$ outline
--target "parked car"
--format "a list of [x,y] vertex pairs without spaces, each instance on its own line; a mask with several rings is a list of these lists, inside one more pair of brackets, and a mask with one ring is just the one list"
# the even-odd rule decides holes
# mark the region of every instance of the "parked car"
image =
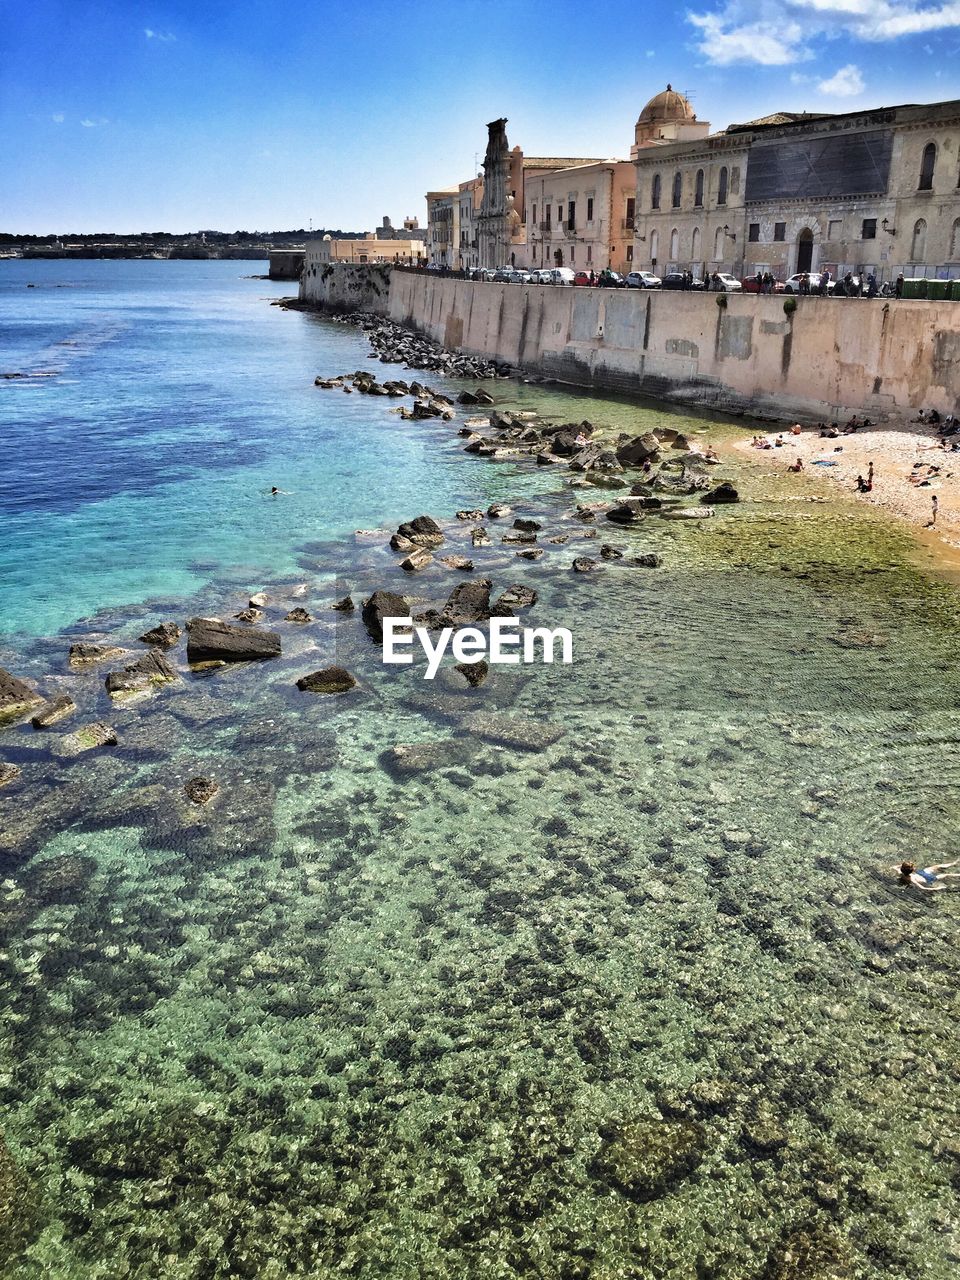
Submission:
[[496,270],[493,276],[493,281],[499,283],[509,283],[514,269],[510,267],[505,267]]
[[540,284],[547,284],[552,283],[552,269],[538,269],[531,272],[531,283]]
[[673,289],[704,290],[704,280],[695,279],[688,281],[683,272],[670,272],[662,278],[661,287],[664,289]]
[[627,274],[624,279],[625,287],[630,288],[657,288],[661,287],[661,278],[647,271],[635,271]]
[[556,267],[551,270],[551,283],[555,285],[572,285],[576,276],[572,269],[564,267]]
[[[743,278],[741,282],[742,291],[749,293],[760,293],[755,274]],[[773,293],[781,294],[785,292],[785,284],[781,281],[773,281]]]
[[591,277],[591,273],[580,271],[575,274],[573,282],[575,286],[592,286],[595,282]]
[[618,273],[610,269],[606,269],[601,272],[597,282],[598,286],[605,287],[619,288],[624,287],[624,278]]
[[724,292],[735,292],[742,291],[743,286],[737,278],[727,273],[718,272],[716,274]]
[[[781,291],[790,294],[800,294],[800,283],[803,273],[795,273],[784,282]],[[819,293],[819,272],[809,273],[811,293]],[[828,284],[828,294],[833,294],[836,283],[832,278]]]

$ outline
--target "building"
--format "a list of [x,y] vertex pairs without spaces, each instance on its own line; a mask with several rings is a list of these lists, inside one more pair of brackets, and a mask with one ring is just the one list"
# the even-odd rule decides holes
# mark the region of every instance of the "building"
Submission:
[[402,231],[392,225],[391,217],[385,215],[380,226],[374,232],[375,238],[382,240],[393,240],[402,239],[411,241],[416,240],[426,242],[427,234],[426,229],[420,228],[418,218],[408,216],[404,219]]
[[[959,101],[889,108],[838,115],[781,112],[713,134],[695,119],[687,100],[669,90],[648,102],[637,124],[637,145],[632,150],[637,173],[634,262],[652,271],[690,270],[697,278],[719,269],[741,277],[768,271],[781,280],[797,272],[830,269],[832,276],[874,272],[880,280],[904,275],[960,276],[960,158],[958,154]],[[694,125],[706,131],[690,137]]]
[[458,269],[460,237],[459,229],[460,209],[460,186],[456,185],[427,193],[427,236],[426,243],[428,263],[450,269]]
[[410,240],[384,240],[373,237],[349,239],[334,239],[327,234],[321,239],[307,240],[304,255],[304,274],[315,273],[317,268],[336,262],[367,264],[385,263],[416,264],[424,258],[424,246],[422,242]]
[[531,269],[559,266],[598,272],[608,267],[621,272],[633,270],[636,169],[630,161],[607,160],[532,173],[525,180],[525,200],[526,220],[522,265]]
[[484,186],[482,177],[477,177],[459,185],[459,246],[457,267],[462,270],[468,270],[479,266],[479,214],[482,203]]

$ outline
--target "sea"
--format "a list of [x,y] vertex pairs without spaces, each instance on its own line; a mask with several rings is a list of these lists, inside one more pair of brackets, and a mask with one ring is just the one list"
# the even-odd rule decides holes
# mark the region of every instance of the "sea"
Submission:
[[[316,388],[313,379],[361,370],[424,381],[451,397],[476,384],[374,363],[362,331],[273,303],[292,286],[263,280],[259,262],[1,261],[0,278],[0,665],[51,695],[73,696],[78,713],[45,732],[22,720],[0,729],[0,761],[21,771],[0,793],[0,1276],[5,1280],[194,1280],[359,1277],[363,1280],[948,1280],[960,1264],[960,896],[903,890],[892,867],[906,858],[925,866],[957,857],[960,595],[954,575],[904,527],[807,477],[775,474],[731,447],[758,424],[503,377],[484,383],[499,408],[630,434],[667,426],[716,449],[742,500],[705,519],[647,519],[628,529],[578,509],[611,497],[564,468],[464,454],[465,407],[452,420],[403,421],[394,399]],[[358,610],[375,588],[402,592],[414,611],[440,607],[465,573],[440,563],[446,553],[468,555],[495,595],[518,583],[538,593],[525,623],[571,630],[574,662],[497,668],[474,690],[447,663],[433,682],[422,666],[385,667]],[[68,647],[83,640],[141,653],[145,628],[198,615],[231,619],[260,591],[283,654],[272,661],[190,670],[182,641],[168,653],[179,678],[138,698],[110,698],[102,665],[71,669]],[[399,524],[427,513],[447,540],[427,570],[406,575],[387,541]],[[336,663],[358,680],[342,695],[301,693],[297,678]],[[112,727],[117,743],[72,757],[63,739],[92,721]],[[540,560],[526,560],[504,538],[516,515],[539,522]],[[479,549],[457,512],[510,504]],[[220,785],[208,807],[188,802],[182,787],[198,775]]]

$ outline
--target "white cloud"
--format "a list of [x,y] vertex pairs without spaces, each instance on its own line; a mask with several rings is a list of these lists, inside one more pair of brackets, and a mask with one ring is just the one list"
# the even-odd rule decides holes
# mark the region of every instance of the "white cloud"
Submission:
[[865,87],[863,78],[859,69],[855,64],[849,64],[839,69],[831,78],[819,82],[817,87],[819,92],[829,96],[840,97],[852,97],[861,94]]
[[81,126],[85,128],[96,128],[107,124],[110,122],[105,118],[95,118],[85,117],[80,122]]
[[177,39],[174,34],[168,31],[161,31],[148,28],[144,28],[144,34],[148,40],[157,40],[161,42],[173,42]]
[[59,124],[63,123],[65,119],[65,114],[59,112],[54,114],[50,117],[53,123]]
[[825,39],[840,36],[874,42],[894,40],[910,35],[960,28],[960,0],[947,0],[939,3],[928,0],[725,0],[709,12],[687,12],[686,19],[698,32],[697,49],[712,64],[754,63],[775,66],[813,57]]

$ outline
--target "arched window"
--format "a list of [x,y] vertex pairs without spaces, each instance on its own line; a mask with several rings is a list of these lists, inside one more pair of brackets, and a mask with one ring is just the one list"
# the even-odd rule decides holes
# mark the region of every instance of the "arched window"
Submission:
[[701,233],[699,228],[694,228],[692,235],[692,254],[691,252],[692,261],[696,262],[699,261],[701,253]]
[[960,261],[960,218],[957,218],[953,223],[951,239],[950,254],[950,259],[956,261]]
[[658,260],[659,240],[659,234],[657,230],[653,230],[650,234],[650,251],[651,259],[654,263]]
[[718,228],[715,233],[714,258],[718,263],[723,260],[724,234],[722,228]]
[[679,231],[675,228],[671,231],[670,242],[670,257],[671,261],[676,261],[679,256]]
[[661,178],[660,174],[655,174],[652,179],[651,202],[652,209],[656,210],[660,208],[661,194]]
[[696,207],[703,207],[704,177],[704,171],[701,169],[696,172],[695,189],[695,198],[694,203]]
[[682,176],[680,171],[677,171],[673,179],[672,198],[672,208],[679,208],[681,203],[682,183]]
[[726,165],[720,168],[719,178],[717,200],[718,205],[725,205],[727,201],[728,179],[728,171]]
[[913,231],[911,258],[914,263],[922,264],[925,254],[925,246],[927,225],[925,220],[921,218],[916,221]]
[[931,142],[925,146],[922,157],[919,184],[919,190],[932,190],[937,153],[935,144]]

